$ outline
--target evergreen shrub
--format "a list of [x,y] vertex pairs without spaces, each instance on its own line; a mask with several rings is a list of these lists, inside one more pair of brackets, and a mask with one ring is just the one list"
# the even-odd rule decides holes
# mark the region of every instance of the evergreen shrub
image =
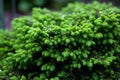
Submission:
[[[107,80],[116,79],[120,79],[120,43],[120,9],[115,7],[110,4],[104,4],[96,2],[95,2],[88,4],[78,3],[70,4],[66,7],[64,8],[60,11],[51,11],[47,9],[44,9],[34,8],[31,16],[26,16],[14,19],[12,23],[13,31],[11,32],[12,34],[10,38],[6,35],[5,34],[6,39],[2,42],[0,42],[0,55],[5,53],[5,57],[1,60],[0,74],[0,78],[2,79],[19,80],[91,80],[98,80],[109,79]],[[1,41],[1,37],[0,40]]]

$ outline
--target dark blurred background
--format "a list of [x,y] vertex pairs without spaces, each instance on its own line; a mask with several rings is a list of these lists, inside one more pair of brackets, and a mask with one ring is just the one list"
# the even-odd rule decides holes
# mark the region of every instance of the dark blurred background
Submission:
[[[67,5],[69,3],[71,3],[77,1],[86,3],[90,3],[91,2],[96,0],[94,0],[0,0],[0,28],[4,28],[2,29],[6,28],[11,29],[11,24],[10,26],[11,21],[13,18],[25,15],[30,15],[32,8],[35,7],[47,8],[53,10],[59,10],[63,7]],[[114,6],[120,7],[120,0],[97,0],[95,1],[98,1],[102,3],[107,3],[111,2]]]

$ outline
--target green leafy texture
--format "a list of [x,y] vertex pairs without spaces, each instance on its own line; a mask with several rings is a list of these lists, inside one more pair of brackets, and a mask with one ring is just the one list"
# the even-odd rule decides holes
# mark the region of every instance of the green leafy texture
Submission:
[[[15,79],[40,80],[52,80],[71,79],[75,80],[84,79],[90,80],[90,79],[94,80],[101,79],[101,80],[106,79],[119,79],[120,70],[120,57],[119,59],[120,53],[120,9],[115,7],[110,4],[106,5],[107,4],[101,4],[97,2],[93,2],[95,3],[86,4],[80,3],[69,4],[69,5],[58,12],[47,10],[49,9],[44,9],[34,8],[31,16],[26,16],[14,19],[12,23],[13,29],[13,31],[8,34],[8,33],[3,36],[3,38],[0,37],[0,56],[1,61],[0,64],[0,70],[2,71],[3,75],[0,76],[1,79],[7,79],[6,75],[7,76],[11,79]],[[63,75],[65,71],[65,76],[63,76]]]
[[13,42],[9,43],[9,41],[10,41],[12,37],[11,36],[11,32],[10,32],[7,30],[3,31],[5,30],[0,30],[0,60],[1,60],[7,56],[7,52],[8,53],[14,50],[12,47],[11,43]]

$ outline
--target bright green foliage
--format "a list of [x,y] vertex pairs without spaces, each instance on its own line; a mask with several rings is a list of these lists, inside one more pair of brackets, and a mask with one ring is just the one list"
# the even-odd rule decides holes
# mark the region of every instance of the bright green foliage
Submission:
[[[10,32],[7,30],[0,30],[0,79],[4,79],[6,75],[6,71],[7,72],[9,71],[4,69],[6,69],[6,66],[3,66],[3,63],[2,63],[7,56],[11,51],[15,51],[14,50],[10,42],[11,40],[12,42],[12,38],[11,34],[12,36],[11,32]],[[3,67],[4,70],[2,70]]]
[[[110,3],[109,5],[103,4],[97,3],[99,2],[95,2],[90,4],[85,4],[79,3],[69,4],[67,7],[63,8],[61,12],[58,12],[50,11],[46,9],[42,9],[34,8],[31,16],[27,16],[18,18],[13,20],[12,24],[13,28],[13,31],[10,40],[5,40],[7,39],[3,40],[8,42],[7,43],[11,45],[12,51],[9,48],[6,53],[7,57],[1,62],[3,62],[1,70],[3,71],[6,76],[10,76],[10,80],[18,79],[25,80],[60,80],[64,79],[77,80],[83,79],[81,80],[96,80],[101,79],[99,80],[108,79],[119,79],[120,69],[120,57],[119,59],[120,53],[120,9],[113,7]],[[3,51],[2,49],[0,53],[4,53],[4,49]],[[8,44],[3,46],[8,47]],[[0,48],[1,50],[1,45]]]
[[8,32],[10,31],[4,30],[6,31],[0,30],[0,60],[1,60],[6,57],[6,54],[13,50],[13,49],[10,43],[9,42],[11,39],[11,33]]

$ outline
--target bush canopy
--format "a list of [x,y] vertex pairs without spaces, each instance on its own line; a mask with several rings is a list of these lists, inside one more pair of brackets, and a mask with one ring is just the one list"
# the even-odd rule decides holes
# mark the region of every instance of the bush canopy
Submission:
[[47,9],[34,8],[31,16],[25,16],[14,19],[12,23],[13,31],[8,33],[9,34],[0,35],[0,72],[0,79],[21,80],[87,80],[114,79],[120,79],[120,23],[120,9],[115,7],[110,4],[99,3],[97,2],[87,4],[79,3],[70,4],[66,7],[59,11],[51,11]]

